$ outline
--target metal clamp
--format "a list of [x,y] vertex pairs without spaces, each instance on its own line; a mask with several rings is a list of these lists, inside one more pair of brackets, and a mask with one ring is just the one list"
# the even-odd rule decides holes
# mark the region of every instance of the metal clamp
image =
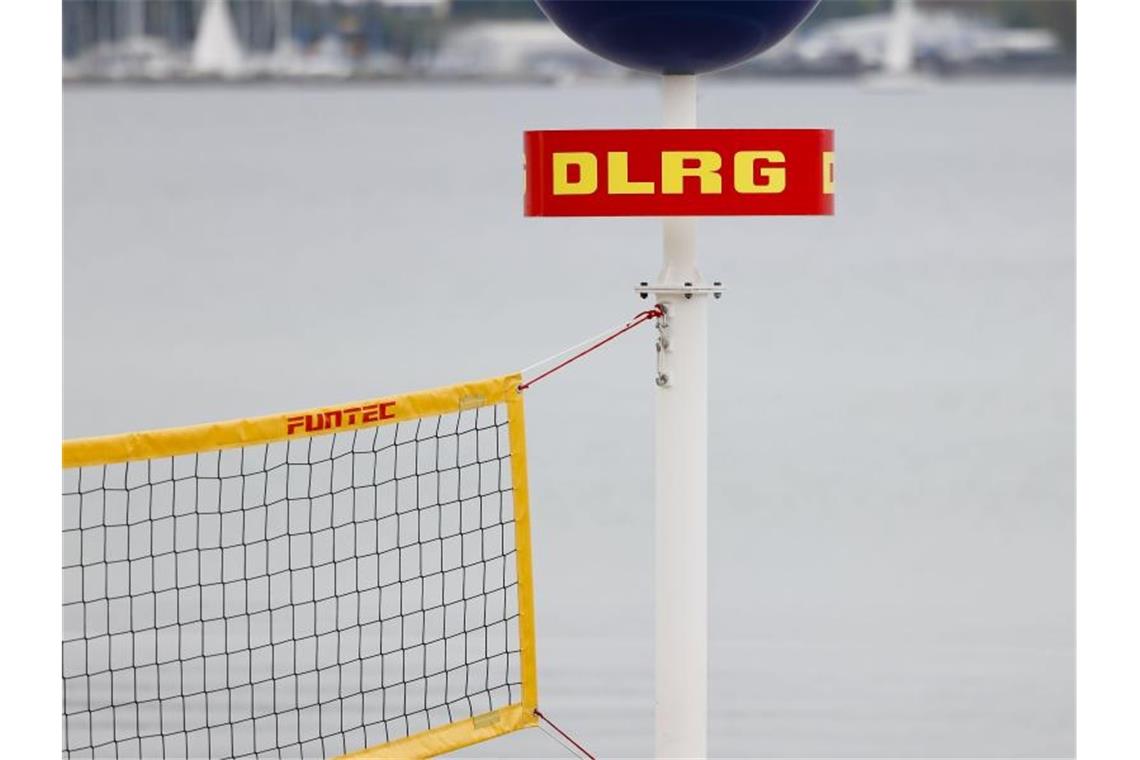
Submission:
[[669,308],[667,304],[658,303],[656,307],[661,310],[662,316],[657,318],[655,325],[658,333],[656,341],[656,359],[657,369],[655,381],[657,386],[662,388],[670,386],[669,377],[667,370],[666,355],[670,347],[669,330]]
[[659,295],[683,295],[686,299],[690,299],[695,295],[711,295],[716,299],[720,299],[725,291],[725,289],[720,281],[714,281],[711,286],[695,285],[690,282],[686,282],[679,286],[675,285],[652,284],[643,280],[635,290],[641,299],[648,299],[650,294]]

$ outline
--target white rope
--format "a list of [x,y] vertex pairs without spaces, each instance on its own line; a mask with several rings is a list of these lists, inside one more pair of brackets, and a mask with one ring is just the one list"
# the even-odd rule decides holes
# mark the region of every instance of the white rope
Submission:
[[541,719],[537,726],[546,734],[557,742],[569,755],[580,759],[584,757],[579,751],[567,742],[558,734],[548,729]]
[[576,344],[566,348],[550,356],[532,364],[521,370],[520,374],[525,374],[537,368],[550,363],[570,353],[602,338],[618,331],[628,326],[638,318],[635,317],[599,333]]

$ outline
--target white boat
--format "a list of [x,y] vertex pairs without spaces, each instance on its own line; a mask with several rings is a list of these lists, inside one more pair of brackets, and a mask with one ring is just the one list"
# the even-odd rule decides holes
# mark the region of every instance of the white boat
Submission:
[[219,76],[225,78],[237,78],[246,73],[245,58],[226,0],[206,0],[199,23],[198,32],[193,46],[191,60],[193,74],[200,76]]

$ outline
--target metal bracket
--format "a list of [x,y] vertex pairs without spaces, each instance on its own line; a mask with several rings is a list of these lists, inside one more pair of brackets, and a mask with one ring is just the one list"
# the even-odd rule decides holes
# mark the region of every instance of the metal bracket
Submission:
[[651,284],[643,280],[635,290],[641,299],[647,299],[650,294],[659,295],[683,295],[686,299],[690,299],[695,295],[711,295],[716,299],[720,299],[725,291],[725,289],[720,281],[715,281],[711,286],[699,285],[694,285],[690,282],[686,282],[679,286],[675,285]]
[[667,304],[658,303],[657,307],[662,311],[663,315],[657,319],[655,324],[658,334],[656,341],[656,359],[657,369],[655,381],[657,386],[662,388],[670,386],[669,377],[667,370],[666,355],[670,347],[669,330],[669,308]]
[[657,371],[655,381],[658,387],[665,388],[670,386],[667,355],[670,351],[669,304],[660,302],[660,296],[666,295],[681,296],[690,300],[694,295],[703,296],[711,295],[716,299],[720,299],[725,291],[721,281],[714,281],[711,286],[697,285],[687,282],[679,286],[673,285],[653,284],[643,281],[634,289],[641,299],[648,299],[651,293],[658,298],[657,306],[664,314],[655,321],[658,336],[656,342]]

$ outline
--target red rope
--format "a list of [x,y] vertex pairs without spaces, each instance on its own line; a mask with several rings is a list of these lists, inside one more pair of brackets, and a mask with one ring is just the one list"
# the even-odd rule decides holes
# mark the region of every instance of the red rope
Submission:
[[577,749],[582,755],[590,760],[597,760],[597,758],[588,751],[561,729],[551,721],[541,712],[536,708],[534,711],[535,716],[544,721],[560,735]]
[[659,306],[637,314],[632,320],[619,330],[565,360],[529,381],[522,383],[517,387],[520,392],[527,389],[539,381],[606,344],[640,324],[651,319],[663,317],[664,313]]

